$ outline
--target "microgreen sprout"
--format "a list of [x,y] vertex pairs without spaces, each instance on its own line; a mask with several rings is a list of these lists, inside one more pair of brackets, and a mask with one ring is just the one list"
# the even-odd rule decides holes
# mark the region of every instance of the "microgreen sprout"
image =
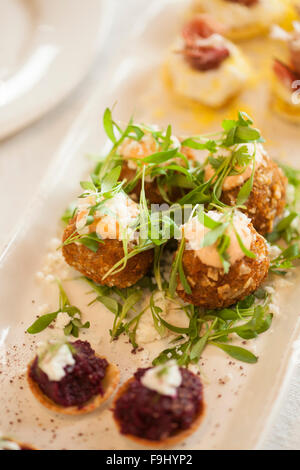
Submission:
[[[228,273],[231,265],[229,251],[231,236],[235,236],[242,253],[248,258],[255,259],[255,254],[245,246],[243,239],[234,222],[235,210],[244,210],[253,188],[258,147],[263,140],[258,129],[253,127],[253,120],[245,113],[239,112],[236,120],[224,120],[221,132],[192,136],[180,141],[173,137],[171,125],[165,131],[142,124],[135,124],[132,117],[124,127],[113,119],[111,110],[106,108],[103,119],[104,128],[110,143],[110,148],[106,156],[97,162],[89,181],[81,181],[82,194],[78,197],[84,202],[90,200],[82,233],[75,231],[64,241],[64,245],[79,243],[96,252],[103,241],[94,229],[94,223],[104,215],[114,216],[109,210],[107,202],[121,192],[130,195],[136,188],[140,188],[139,214],[133,228],[136,236],[132,241],[125,230],[122,234],[124,256],[106,272],[103,281],[109,276],[119,273],[126,268],[128,260],[148,250],[154,250],[154,269],[134,286],[124,289],[99,285],[85,278],[95,296],[89,305],[99,302],[112,313],[111,338],[113,340],[126,333],[134,349],[138,348],[137,333],[141,320],[145,314],[150,312],[154,327],[161,337],[170,336],[169,347],[160,353],[153,361],[154,365],[163,364],[173,359],[181,366],[198,363],[207,345],[217,347],[233,358],[251,364],[259,360],[249,349],[231,343],[236,339],[249,342],[270,328],[273,316],[271,297],[263,287],[231,307],[218,310],[207,310],[182,302],[176,293],[179,280],[187,296],[193,292],[183,263],[186,246],[189,241],[184,232],[184,225],[177,222],[176,216],[190,206],[190,219],[196,216],[205,229],[201,247],[215,246],[222,264],[224,273]],[[300,257],[299,244],[300,233],[297,224],[299,220],[298,206],[300,191],[300,173],[285,165],[281,165],[292,189],[293,197],[287,204],[285,216],[276,223],[274,230],[267,238],[271,244],[278,243],[281,247],[281,252],[271,263],[270,269],[272,273],[283,275],[292,268]],[[60,296],[59,309],[38,319],[27,331],[33,334],[42,331],[56,319],[60,311],[70,314],[70,323],[65,329],[65,334],[78,335],[79,329],[89,327],[81,324],[80,311],[71,305],[59,282]],[[226,177],[242,175],[247,171],[248,176],[239,189],[235,206],[230,208],[223,201],[222,195]],[[150,208],[146,189],[149,181],[156,186],[162,200],[172,207],[157,212]],[[170,302],[187,318],[187,326],[183,327],[170,323],[161,301]],[[153,145],[145,155],[122,155],[127,142],[135,149],[150,140]],[[79,211],[74,204],[65,213],[62,218],[65,223],[69,223]],[[121,179],[121,175],[125,164],[135,169],[130,180]],[[206,152],[202,163],[190,157],[199,151]],[[169,254],[173,260],[167,271],[164,262],[164,254]],[[178,240],[176,253],[171,253],[170,239]],[[217,211],[221,217],[216,220],[209,216],[209,210]],[[207,171],[208,165],[212,171],[210,176]],[[171,205],[176,198],[176,207]]]
[[66,313],[70,316],[70,321],[64,328],[64,334],[67,336],[71,336],[78,337],[80,329],[86,329],[90,327],[90,322],[82,323],[81,319],[82,315],[81,311],[76,307],[71,304],[64,289],[60,280],[56,279],[59,291],[59,305],[57,311],[40,316],[26,331],[30,334],[35,334],[39,333],[44,330],[54,322],[57,318],[60,313]]

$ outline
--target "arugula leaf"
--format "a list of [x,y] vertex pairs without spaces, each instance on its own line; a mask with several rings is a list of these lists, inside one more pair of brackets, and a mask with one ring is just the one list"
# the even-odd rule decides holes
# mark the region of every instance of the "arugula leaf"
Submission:
[[238,206],[242,206],[249,198],[250,195],[253,188],[254,177],[255,173],[255,161],[253,158],[253,167],[252,171],[251,176],[243,185],[240,190],[238,194],[236,203]]
[[238,241],[240,247],[242,251],[247,257],[252,259],[256,259],[256,254],[246,248],[240,236],[236,230],[235,228],[234,230],[235,234]]
[[213,342],[209,343],[221,349],[233,358],[243,362],[253,364],[257,362],[258,358],[252,353],[246,349],[239,347],[221,343]]
[[165,329],[164,325],[161,323],[159,315],[163,312],[162,309],[154,304],[154,293],[153,293],[150,298],[150,307],[153,320],[156,331],[162,336],[164,335]]
[[151,363],[155,366],[163,364],[171,359],[176,360],[179,365],[187,365],[188,363],[187,352],[190,347],[190,343],[188,340],[187,342],[173,348],[169,348],[162,351]]
[[220,222],[216,221],[211,218],[204,212],[200,212],[198,216],[199,219],[202,224],[207,228],[211,229],[211,230],[221,226],[223,224]]
[[182,146],[184,147],[188,147],[197,150],[207,150],[212,153],[216,152],[216,147],[217,145],[215,141],[211,140],[207,140],[207,141],[203,143],[199,142],[193,138],[187,138],[182,142]]
[[222,126],[225,131],[225,132],[229,132],[232,129],[236,127],[237,123],[237,121],[235,120],[230,120],[226,119],[222,121]]
[[145,133],[139,126],[133,125],[129,125],[127,128],[126,136],[131,139],[133,140],[140,141],[145,134]]
[[297,228],[293,227],[293,223],[296,218],[299,217],[299,213],[292,211],[285,217],[278,222],[274,229],[272,233],[267,234],[267,240],[271,243],[276,243],[280,238],[285,239],[286,243],[290,243],[291,241],[299,239],[299,232]]
[[184,270],[182,264],[182,258],[179,263],[178,269],[180,281],[185,291],[188,295],[192,294],[192,290],[185,275]]
[[294,266],[293,261],[300,259],[300,250],[299,245],[295,243],[295,244],[290,245],[287,249],[283,250],[279,256],[276,259],[272,260],[270,270],[276,274],[280,275],[284,275],[287,273],[284,270],[293,268]]
[[238,144],[239,143],[250,142],[254,142],[259,140],[261,136],[259,131],[256,129],[245,127],[238,126],[236,131],[235,138]]
[[203,247],[209,246],[215,244],[219,238],[223,236],[229,225],[229,222],[225,222],[220,224],[215,228],[206,233],[203,240]]
[[142,161],[145,163],[149,164],[151,163],[156,164],[163,163],[175,157],[178,152],[177,148],[169,150],[158,152],[143,158]]
[[291,212],[289,215],[280,220],[276,226],[276,231],[278,232],[282,232],[287,229],[298,215],[296,212]]
[[119,312],[120,308],[120,304],[114,299],[110,297],[104,295],[102,296],[98,296],[97,299],[100,302],[109,310],[115,315],[117,316]]
[[57,317],[59,313],[59,311],[51,313],[47,314],[46,314],[38,318],[27,330],[28,334],[35,334],[39,333],[48,327]]
[[169,323],[160,316],[159,313],[156,313],[156,314],[163,325],[169,330],[176,333],[183,334],[187,334],[190,332],[190,328],[186,328],[176,327],[176,326]]
[[61,220],[67,225],[74,216],[77,208],[76,203],[71,203],[67,208],[61,217]]
[[116,137],[114,133],[114,122],[112,118],[112,114],[110,109],[108,108],[106,108],[103,118],[103,123],[104,129],[106,133],[110,140],[114,143],[116,143]]
[[107,193],[112,190],[115,185],[117,182],[120,176],[121,170],[121,166],[116,166],[104,177],[101,183],[101,191],[103,194]]
[[171,298],[173,298],[175,294],[177,285],[177,275],[182,258],[184,249],[185,247],[185,240],[183,236],[177,253],[173,262],[171,272],[169,284],[169,291]]
[[81,180],[80,185],[82,188],[83,189],[88,191],[95,192],[97,191],[97,189],[94,184],[95,183],[93,183],[89,181],[82,181]]
[[[60,280],[56,279],[59,291],[59,309],[55,312],[43,315],[34,322],[26,331],[30,334],[35,334],[39,333],[47,328],[57,317],[61,313],[67,313],[70,318],[70,323],[64,327],[64,334],[68,335],[72,334],[74,337],[78,337],[80,327],[81,328],[89,328],[91,323],[87,322],[84,324],[81,323],[81,312],[76,306],[72,306],[69,300]],[[76,314],[79,318],[75,318]]]
[[85,235],[78,239],[77,242],[85,246],[93,252],[96,254],[99,248],[99,243],[103,243],[102,240],[99,239],[95,240],[92,235],[93,234],[88,234],[90,235]]

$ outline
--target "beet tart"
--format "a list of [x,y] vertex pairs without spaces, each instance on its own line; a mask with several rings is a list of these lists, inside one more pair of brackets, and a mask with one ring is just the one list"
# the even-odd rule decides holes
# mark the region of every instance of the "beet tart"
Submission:
[[168,363],[154,367],[139,369],[118,391],[114,400],[113,415],[120,432],[128,438],[144,446],[159,447],[168,447],[176,444],[195,432],[203,418],[204,411],[203,388],[199,377],[185,368],[178,367],[175,361],[169,361]]
[[87,341],[78,340],[72,343],[51,342],[44,345],[33,361],[28,365],[27,377],[30,389],[39,402],[49,409],[56,412],[69,415],[80,415],[94,411],[112,395],[119,382],[119,372],[116,366],[110,363],[104,358],[98,356]]

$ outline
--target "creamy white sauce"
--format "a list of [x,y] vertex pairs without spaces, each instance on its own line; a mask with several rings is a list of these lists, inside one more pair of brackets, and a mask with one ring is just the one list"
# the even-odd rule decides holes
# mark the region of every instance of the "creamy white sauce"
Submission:
[[200,38],[200,37],[195,41],[195,45],[199,47],[208,47],[221,48],[226,47],[227,43],[226,39],[221,35],[216,33],[213,34],[206,38]]
[[64,370],[66,366],[74,366],[75,360],[69,348],[66,344],[64,344],[53,353],[51,351],[47,351],[45,355],[39,363],[39,368],[48,376],[49,380],[54,381],[60,381],[66,374],[65,370]]
[[[144,129],[145,135],[138,141],[128,138],[125,139],[119,148],[118,151],[123,158],[127,161],[128,168],[135,171],[138,169],[137,160],[138,160],[160,151],[159,145],[150,132]],[[181,146],[179,139],[175,136],[171,136],[170,141],[171,139],[170,149],[180,148]],[[150,183],[152,180],[150,176],[146,174],[145,181]],[[169,163],[167,162],[161,165],[166,165]]]
[[224,39],[224,44],[230,52],[230,56],[223,61],[218,68],[206,71],[200,71],[191,67],[180,52],[183,48],[184,43],[181,38],[177,40],[170,52],[167,64],[173,87],[175,92],[181,95],[197,101],[207,106],[214,107],[219,107],[226,103],[230,98],[239,93],[250,76],[251,70],[247,60],[236,46],[228,40]]
[[[203,246],[204,237],[210,230],[202,224],[196,215],[192,219],[182,226],[182,230],[187,243],[185,249],[188,250],[193,250],[202,263],[212,267],[222,269],[222,263],[217,250],[217,243],[209,246]],[[240,237],[245,247],[250,250],[253,239],[253,235],[249,227],[250,219],[244,214],[239,211],[236,211],[233,218],[233,225]],[[233,264],[244,257],[245,255],[240,246],[236,236],[232,227],[230,225],[225,233],[230,237],[230,244],[227,250],[229,257],[230,263]],[[221,221],[223,214],[216,211],[208,211],[207,216],[217,222]]]
[[182,381],[182,377],[178,366],[176,361],[172,360],[162,365],[150,369],[145,373],[141,379],[141,383],[146,387],[159,393],[162,395],[171,396],[176,396],[177,388],[181,385]]
[[131,227],[135,223],[140,211],[139,210],[139,206],[127,196],[123,193],[118,193],[116,196],[108,200],[105,206],[108,210],[112,212],[112,215],[106,215],[101,217],[97,225],[96,232],[102,239],[110,239],[115,238],[121,240],[128,237],[129,240],[134,239],[135,229]]
[[[98,236],[102,239],[116,239],[121,240],[126,238],[131,241],[135,238],[135,229],[134,225],[139,214],[139,206],[124,193],[121,192],[116,194],[113,198],[107,199],[104,206],[107,213],[100,209],[96,212],[94,217],[97,222],[96,228],[93,226]],[[96,201],[95,196],[84,198],[79,198],[78,205],[78,212],[76,222],[76,228],[79,234],[89,233],[91,226],[85,226],[87,219],[90,207],[94,205]],[[86,198],[88,202],[84,202]]]
[[293,22],[294,30],[295,31],[289,32],[277,25],[273,25],[270,36],[274,39],[279,40],[290,43],[291,47],[291,49],[298,52],[300,49],[300,22]]
[[[267,154],[264,148],[261,144],[249,143],[247,144],[238,144],[228,149],[220,148],[214,156],[216,157],[220,156],[224,156],[226,157],[230,156],[232,152],[236,151],[240,148],[246,146],[248,150],[249,155],[255,155],[255,169],[256,169],[263,164],[264,160],[267,156]],[[253,168],[253,164],[252,162],[246,167],[244,172],[238,175],[233,175],[229,176],[224,180],[223,185],[223,190],[227,191],[232,189],[241,185],[248,180],[251,176]],[[209,163],[205,169],[205,179],[206,181],[213,177],[215,173],[215,171]]]
[[236,3],[232,3],[224,0],[194,0],[197,5],[201,10],[213,15],[216,20],[220,22],[226,27],[233,30],[244,29],[248,27],[269,25],[280,20],[286,12],[286,6],[279,0],[260,0],[257,4],[250,7]]
[[277,25],[273,25],[270,34],[270,36],[272,39],[284,41],[290,41],[292,36],[290,32],[288,32],[279,26]]
[[0,436],[0,450],[13,450],[11,451],[17,450],[21,450],[21,447],[15,442],[9,440],[3,437],[1,438]]
[[60,312],[57,317],[55,323],[55,327],[58,329],[63,329],[70,323],[71,319],[71,317],[65,312]]
[[85,234],[89,233],[89,229],[86,225],[87,220],[89,212],[89,210],[92,206],[96,204],[96,195],[92,194],[82,198],[78,198],[77,201],[77,210],[78,210],[76,218],[76,229],[79,234]]
[[138,141],[129,138],[125,138],[123,142],[119,147],[118,151],[123,158],[128,159],[140,159],[144,157],[148,156],[160,150],[157,142],[149,132],[146,132],[144,136]]

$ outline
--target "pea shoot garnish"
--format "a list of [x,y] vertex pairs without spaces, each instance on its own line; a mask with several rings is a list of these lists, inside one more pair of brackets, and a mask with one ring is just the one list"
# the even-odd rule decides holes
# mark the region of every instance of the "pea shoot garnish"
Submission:
[[35,334],[39,333],[44,330],[52,324],[57,318],[60,313],[65,313],[69,316],[70,320],[65,326],[63,331],[64,331],[65,336],[71,336],[78,337],[80,329],[86,329],[90,327],[90,322],[86,322],[83,324],[81,320],[82,314],[80,310],[75,306],[71,305],[71,304],[64,289],[60,280],[56,279],[59,291],[59,305],[57,311],[40,316],[26,331],[30,334]]
[[[255,177],[262,151],[263,138],[247,113],[239,112],[236,120],[224,120],[219,133],[197,135],[179,139],[173,136],[170,124],[165,131],[143,124],[136,124],[132,119],[124,126],[115,121],[110,110],[106,109],[103,119],[104,128],[111,146],[106,156],[99,159],[88,180],[80,183],[82,190],[76,204],[69,207],[61,219],[68,224],[75,220],[76,229],[64,240],[63,245],[79,244],[96,254],[104,241],[97,224],[104,218],[118,222],[119,228],[116,238],[121,244],[123,256],[110,264],[102,279],[104,284],[107,278],[122,273],[135,256],[148,251],[153,252],[153,268],[139,281],[131,287],[121,288],[101,285],[85,277],[85,282],[91,287],[94,297],[88,305],[100,303],[112,313],[112,321],[109,333],[112,341],[126,334],[134,349],[139,348],[138,333],[143,316],[149,315],[157,335],[170,341],[167,347],[153,361],[154,365],[163,364],[173,359],[181,366],[198,363],[207,346],[218,348],[237,360],[253,364],[259,359],[251,351],[251,341],[270,328],[273,316],[272,297],[263,286],[241,300],[227,308],[211,309],[198,306],[183,300],[192,295],[193,287],[184,259],[190,240],[185,226],[193,220],[202,226],[203,232],[198,249],[212,248],[217,252],[217,276],[229,275],[233,263],[230,247],[233,239],[244,263],[244,269],[260,258],[250,238],[246,241],[235,219],[237,213],[250,222],[242,212],[247,214],[247,205],[255,187]],[[276,245],[277,253],[270,262],[270,273],[283,276],[294,267],[300,257],[299,240],[299,218],[300,172],[282,164],[283,170],[289,182],[289,196],[284,214],[275,223],[273,232],[266,236],[270,245]],[[58,311],[40,317],[27,331],[32,334],[42,331],[54,321],[61,311],[70,315],[70,323],[63,329],[66,335],[78,336],[80,329],[89,327],[89,323],[81,324],[81,312],[71,304],[59,282],[60,294]],[[122,226],[121,218],[110,203],[121,196],[134,205],[136,210],[133,220]],[[226,183],[230,177],[237,177],[239,182],[236,198],[231,206],[224,202],[223,195]],[[176,325],[168,317],[168,310],[179,310],[186,322],[186,327]],[[148,192],[149,185],[162,202],[154,207]],[[249,348],[235,343],[238,339],[249,342]],[[254,243],[263,238],[251,227],[254,233]],[[265,251],[266,275],[269,265],[264,238]],[[185,293],[185,298],[178,295],[179,284]],[[122,177],[124,167],[130,176]]]

